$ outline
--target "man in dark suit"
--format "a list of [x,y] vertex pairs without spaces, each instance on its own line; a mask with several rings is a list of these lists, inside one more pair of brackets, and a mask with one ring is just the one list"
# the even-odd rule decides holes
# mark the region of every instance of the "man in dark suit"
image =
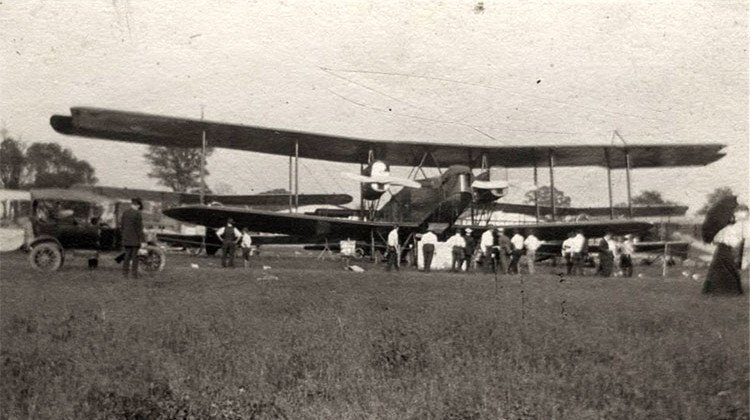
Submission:
[[127,278],[130,272],[133,278],[138,278],[138,251],[142,243],[145,243],[145,234],[143,228],[142,216],[140,212],[143,207],[142,201],[138,198],[132,198],[130,207],[123,212],[120,223],[122,239],[122,245],[125,251],[123,262],[123,275]]

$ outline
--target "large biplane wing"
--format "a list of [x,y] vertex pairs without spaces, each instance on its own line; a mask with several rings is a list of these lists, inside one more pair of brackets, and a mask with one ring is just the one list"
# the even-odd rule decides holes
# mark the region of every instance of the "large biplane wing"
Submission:
[[[632,217],[655,217],[684,216],[688,208],[687,206],[665,205],[656,205],[654,206],[634,206],[632,209]],[[610,207],[556,207],[555,212],[556,216],[578,216],[583,215],[595,217],[603,217],[610,216]],[[491,209],[511,213],[515,213],[533,216],[536,215],[536,206],[524,204],[504,203],[492,203]],[[613,207],[612,212],[615,217],[626,217],[630,216],[628,207]],[[548,216],[552,215],[552,209],[548,206],[539,206],[539,210],[540,216]]]
[[[175,205],[194,204],[200,204],[200,195],[195,193],[183,193],[164,191],[97,186],[75,186],[73,189],[89,191],[107,197],[119,199],[127,199],[138,197],[144,200],[166,203],[171,203]],[[283,194],[225,195],[213,194],[205,194],[204,201],[209,203],[216,202],[223,205],[238,206],[264,206],[283,207],[289,204],[289,194]],[[351,202],[354,198],[347,194],[299,194],[298,199],[298,205],[343,205]]]
[[[266,232],[293,235],[308,238],[310,242],[328,240],[332,241],[346,239],[358,240],[369,242],[374,235],[379,240],[386,236],[393,226],[393,222],[351,220],[347,219],[315,216],[299,214],[282,213],[250,209],[196,205],[190,205],[164,210],[164,214],[175,219],[185,222],[204,225],[213,228],[222,227],[230,217],[236,225],[257,232]],[[400,223],[401,229],[407,233],[416,232],[420,226],[416,223]]]
[[[211,146],[216,147],[289,156],[294,155],[298,145],[298,157],[340,162],[365,163],[371,154],[391,165],[436,167],[478,162],[484,156],[493,166],[514,167],[529,167],[547,162],[550,153],[554,154],[554,165],[559,166],[597,166],[615,168],[625,168],[627,154],[632,168],[706,165],[723,157],[721,144],[660,144],[617,146],[613,145],[579,145],[571,146],[549,145],[492,145],[450,144],[426,142],[373,140],[262,127],[214,122],[95,108],[73,107],[70,116],[53,115],[50,122],[55,130],[64,134],[162,146],[185,147],[201,147],[203,131],[205,132]],[[423,159],[428,152],[433,159]]]

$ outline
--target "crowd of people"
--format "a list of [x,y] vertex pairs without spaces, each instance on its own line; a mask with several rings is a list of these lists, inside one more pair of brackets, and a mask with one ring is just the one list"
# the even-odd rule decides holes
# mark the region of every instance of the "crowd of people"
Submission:
[[[451,249],[451,272],[474,271],[480,268],[489,273],[514,274],[521,274],[524,265],[529,274],[535,274],[535,265],[541,243],[533,230],[524,237],[521,230],[505,229],[500,227],[486,230],[480,235],[478,244],[471,228],[457,229],[445,242]],[[611,233],[607,233],[597,242],[598,262],[596,274],[605,277],[617,275],[632,277],[634,244],[632,236],[614,237]],[[585,272],[584,268],[590,260],[588,240],[579,229],[570,233],[568,238],[562,243],[561,256],[565,262],[568,275],[584,276]],[[422,249],[425,273],[431,271],[437,237],[433,231],[429,230],[422,236]]]

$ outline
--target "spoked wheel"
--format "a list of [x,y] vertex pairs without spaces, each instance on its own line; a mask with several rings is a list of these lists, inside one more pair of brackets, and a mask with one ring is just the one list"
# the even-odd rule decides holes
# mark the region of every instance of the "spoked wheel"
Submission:
[[153,273],[162,271],[166,263],[166,255],[162,249],[157,246],[149,245],[139,251],[138,257],[139,259],[139,266],[142,267],[145,272]]
[[29,256],[29,260],[32,267],[37,270],[45,272],[51,272],[56,271],[63,265],[63,252],[57,244],[50,242],[45,242],[33,246]]

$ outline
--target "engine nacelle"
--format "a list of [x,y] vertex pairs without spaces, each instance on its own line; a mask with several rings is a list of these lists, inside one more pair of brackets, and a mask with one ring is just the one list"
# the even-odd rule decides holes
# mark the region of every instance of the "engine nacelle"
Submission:
[[475,201],[484,202],[491,202],[503,197],[507,194],[509,186],[508,182],[503,180],[486,181],[476,180],[471,185],[473,194]]

